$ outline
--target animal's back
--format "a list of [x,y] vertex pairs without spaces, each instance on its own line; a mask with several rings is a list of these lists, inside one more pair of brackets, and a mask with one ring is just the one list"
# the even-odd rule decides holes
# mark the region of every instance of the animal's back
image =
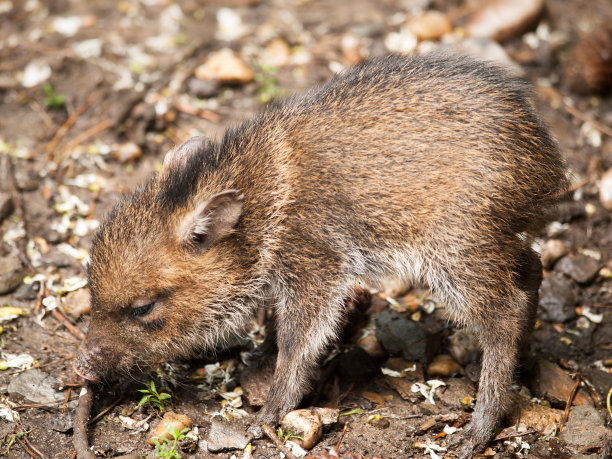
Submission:
[[334,78],[324,86],[295,99],[284,108],[285,141],[290,147],[287,151],[301,176],[296,194],[329,217],[346,215],[378,223],[378,232],[386,227],[397,234],[397,225],[413,228],[415,234],[428,225],[452,226],[469,219],[494,223],[501,229],[517,233],[538,227],[546,208],[557,199],[566,182],[564,165],[555,143],[534,112],[525,85],[494,66],[463,57],[440,54],[407,58],[394,56],[372,60]]

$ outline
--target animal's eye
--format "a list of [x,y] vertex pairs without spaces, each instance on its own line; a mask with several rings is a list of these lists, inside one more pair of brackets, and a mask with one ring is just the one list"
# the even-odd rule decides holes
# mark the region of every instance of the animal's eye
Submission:
[[144,316],[151,312],[153,308],[154,304],[154,302],[150,302],[141,306],[131,308],[131,316],[135,318]]

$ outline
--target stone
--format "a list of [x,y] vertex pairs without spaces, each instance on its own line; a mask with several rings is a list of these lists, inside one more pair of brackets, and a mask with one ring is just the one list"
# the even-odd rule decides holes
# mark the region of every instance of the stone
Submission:
[[603,174],[600,182],[599,193],[599,197],[600,201],[604,208],[608,210],[612,210],[612,167]]
[[604,457],[605,453],[612,441],[612,431],[605,426],[604,419],[600,411],[593,407],[588,405],[577,406],[572,408],[567,422],[559,436],[562,441],[566,442],[567,447],[576,454],[583,454],[589,451],[599,449],[604,455],[595,457]]
[[151,434],[147,440],[147,444],[154,445],[155,441],[162,442],[163,437],[169,440],[173,437],[170,432],[176,430],[180,432],[185,428],[190,429],[192,425],[191,419],[187,416],[170,411],[167,411],[164,415],[161,421],[151,430]]
[[534,27],[537,23],[544,9],[544,0],[489,0],[470,16],[465,26],[467,33],[473,37],[487,37],[499,42],[507,40],[519,35]]
[[219,93],[220,85],[219,80],[203,80],[196,78],[190,78],[187,83],[187,92],[192,95],[199,98],[208,98],[215,97]]
[[[534,369],[534,377],[530,379],[531,390],[534,395],[548,400],[557,405],[564,406],[568,399],[576,382],[562,369],[557,365],[545,359],[538,359]],[[580,405],[591,404],[591,400],[584,389],[580,388],[576,394],[573,401],[573,405]]]
[[245,397],[251,407],[260,407],[264,405],[271,384],[272,384],[275,368],[275,358],[271,362],[267,362],[249,361],[249,366],[240,373],[240,384],[243,389]]
[[266,64],[275,67],[281,67],[287,64],[291,52],[288,44],[284,39],[277,37],[267,43],[261,54],[261,61]]
[[22,397],[32,403],[41,404],[58,404],[63,402],[66,395],[54,389],[60,386],[60,382],[54,377],[47,374],[36,368],[32,368],[14,377],[9,384],[8,391],[11,396],[17,395]]
[[601,262],[590,256],[583,254],[577,253],[568,255],[561,259],[556,265],[555,269],[569,276],[577,282],[583,284],[590,283],[597,275],[602,266]]
[[462,369],[460,365],[449,355],[445,354],[440,354],[434,358],[427,368],[427,372],[428,376],[442,376],[447,377],[456,375],[461,373]]
[[203,80],[216,80],[225,84],[244,84],[254,80],[254,72],[239,56],[230,49],[227,48],[211,54],[205,63],[196,68],[194,72],[196,78]]
[[[523,397],[518,397],[518,404],[519,410],[514,410],[511,412],[512,416],[511,424],[515,425],[517,421],[523,424],[528,428],[533,429],[546,436],[554,435],[561,428],[563,421],[564,411],[541,405],[531,401]],[[517,413],[519,416],[517,420]]]
[[366,333],[358,339],[356,344],[372,357],[372,358],[377,359],[381,359],[385,357],[386,353],[376,338],[375,333]]
[[548,269],[560,258],[567,253],[568,249],[564,242],[558,239],[549,239],[543,244],[541,248],[540,255],[541,261],[544,268]]
[[0,294],[5,294],[11,292],[21,285],[23,279],[26,273],[26,269],[18,258],[11,256],[7,256],[5,257],[0,257]]
[[14,203],[10,194],[4,192],[0,192],[0,223],[10,216],[14,210]]
[[407,360],[424,362],[427,360],[428,346],[430,339],[427,332],[422,325],[411,320],[407,315],[403,315],[393,310],[386,310],[378,314],[375,319],[376,329],[376,337],[385,350],[392,355],[400,355]]
[[207,442],[207,448],[209,452],[213,452],[215,453],[230,450],[243,450],[249,443],[252,439],[252,436],[242,429],[241,427],[217,420],[212,420],[210,429],[208,433]]
[[452,32],[452,26],[451,22],[443,12],[433,11],[426,11],[419,15],[413,17],[409,20],[407,25],[409,30],[420,40],[439,40],[442,36]]
[[91,301],[89,290],[85,288],[80,289],[69,293],[62,298],[62,304],[65,312],[75,319],[79,318],[83,314],[89,313],[90,309],[90,299]]
[[579,293],[578,287],[574,281],[561,273],[556,272],[552,272],[544,278],[539,290],[539,311],[541,319],[553,322],[564,322],[576,318],[576,312],[574,308],[577,302]]
[[123,163],[134,162],[142,156],[142,150],[136,143],[132,142],[127,142],[117,146],[114,150],[112,154],[113,158],[117,159],[119,162]]
[[322,423],[318,414],[312,410],[304,409],[291,411],[281,420],[281,426],[285,433],[290,431],[292,435],[298,436],[303,438],[292,438],[291,440],[295,442],[301,447],[305,449],[310,449],[320,440],[322,433]]

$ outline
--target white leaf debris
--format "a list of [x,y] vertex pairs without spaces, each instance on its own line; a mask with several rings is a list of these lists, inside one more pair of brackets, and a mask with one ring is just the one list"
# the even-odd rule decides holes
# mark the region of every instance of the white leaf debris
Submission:
[[451,435],[457,432],[458,428],[447,425],[444,426],[443,432],[447,435]]
[[442,457],[435,453],[439,452],[443,452],[447,450],[447,449],[438,445],[434,443],[429,439],[425,442],[419,441],[415,442],[414,446],[423,449],[425,454],[429,454],[432,459],[442,459]]
[[307,453],[307,451],[305,450],[296,443],[292,441],[286,441],[285,445],[293,454],[295,456],[299,458],[305,457]]
[[414,364],[410,367],[408,367],[400,371],[393,370],[389,368],[383,367],[381,367],[381,371],[384,375],[394,377],[401,378],[405,377],[407,372],[412,372],[416,371],[416,364]]
[[586,317],[590,322],[598,324],[602,323],[603,319],[603,314],[599,314],[592,312],[590,308],[588,307],[583,307],[581,308],[580,309],[580,315]]
[[15,404],[11,402],[6,398],[2,397],[2,401],[0,403],[0,418],[4,419],[9,422],[20,422],[19,413],[11,409]]
[[28,314],[24,309],[9,306],[5,306],[0,308],[0,322],[7,322],[12,320],[18,317],[18,316]]
[[411,386],[411,390],[413,393],[420,392],[428,403],[435,405],[434,397],[436,389],[446,385],[443,381],[437,380],[428,380],[427,384],[419,383],[415,383]]
[[37,59],[31,61],[25,68],[21,77],[21,83],[23,87],[28,88],[34,87],[45,81],[50,77],[52,72],[51,68],[47,62],[43,60]]
[[0,364],[1,365],[7,368],[14,368],[23,370],[29,368],[34,364],[35,360],[33,357],[25,353],[16,354],[0,353],[2,361]]
[[139,421],[126,416],[118,415],[119,419],[122,426],[127,429],[134,431],[134,433],[144,432],[149,429],[149,425],[147,421],[153,416],[151,415],[144,419]]
[[240,14],[229,8],[220,8],[217,13],[217,18],[218,28],[215,37],[220,40],[231,41],[240,38],[246,34],[248,30],[242,22]]
[[56,32],[67,37],[73,36],[79,31],[83,24],[83,18],[76,16],[70,16],[68,17],[58,17],[53,20],[53,27]]

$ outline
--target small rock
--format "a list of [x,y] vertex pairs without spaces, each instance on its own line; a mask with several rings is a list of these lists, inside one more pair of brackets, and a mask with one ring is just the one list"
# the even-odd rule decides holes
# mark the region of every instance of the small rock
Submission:
[[427,360],[428,346],[430,339],[427,332],[421,324],[413,321],[408,317],[392,310],[386,310],[378,314],[375,319],[376,329],[376,337],[386,351],[392,354],[401,355],[407,360],[424,362]]
[[461,366],[449,355],[445,354],[441,354],[436,356],[427,369],[427,374],[430,376],[443,376],[447,377],[455,375],[460,374],[462,370]]
[[29,62],[25,68],[21,80],[22,87],[29,88],[34,87],[48,79],[51,75],[52,71],[50,65],[45,61],[40,59],[36,59]]
[[128,142],[118,145],[111,155],[117,160],[122,163],[132,162],[138,159],[142,156],[142,150],[136,143],[132,142]]
[[600,449],[603,454],[612,442],[612,433],[605,425],[603,417],[597,409],[591,406],[585,405],[573,407],[571,410],[568,421],[563,430],[559,436],[574,453],[581,453],[585,450]]
[[165,413],[161,421],[151,430],[151,436],[147,439],[147,443],[151,445],[155,444],[154,440],[161,442],[162,438],[171,439],[173,435],[167,430],[174,430],[181,431],[186,428],[189,429],[192,425],[192,421],[187,416],[170,411]]
[[612,168],[609,168],[603,175],[600,182],[599,195],[600,201],[604,208],[608,210],[612,210]]
[[477,339],[476,334],[466,329],[459,329],[454,332],[450,338],[450,343],[449,350],[454,359],[462,365],[467,365],[478,360],[481,354],[481,350]]
[[322,423],[318,414],[308,409],[300,409],[289,413],[281,420],[281,426],[284,432],[289,432],[293,435],[302,437],[302,439],[294,438],[290,439],[306,450],[311,449],[318,441],[322,434]]
[[85,288],[80,289],[69,293],[62,298],[62,304],[65,312],[75,319],[79,318],[81,315],[89,313],[90,309],[90,299],[91,301],[89,290]]
[[555,219],[562,223],[568,223],[577,218],[583,218],[586,214],[586,207],[584,203],[580,201],[566,201],[559,204],[556,208]]
[[219,81],[215,80],[203,80],[196,78],[190,78],[187,83],[187,92],[192,95],[199,98],[210,98],[215,96],[219,93],[220,85]]
[[16,257],[9,256],[5,257],[0,257],[0,294],[5,294],[11,292],[21,285],[21,283],[26,273],[26,269]]
[[58,432],[66,433],[72,429],[73,425],[72,415],[68,412],[58,416],[54,416],[51,422],[51,429]]
[[439,40],[442,36],[452,32],[452,26],[451,22],[445,14],[438,11],[427,11],[410,19],[408,23],[408,29],[420,40]]
[[265,47],[262,53],[261,58],[262,62],[263,62],[274,67],[281,67],[287,64],[290,56],[290,48],[286,41],[279,37],[278,37],[271,40]]
[[39,174],[32,170],[28,170],[18,169],[15,172],[15,179],[17,188],[22,191],[33,191],[37,190],[40,184],[40,179]]
[[14,204],[10,193],[0,192],[0,223],[12,214],[14,210]]
[[259,361],[249,362],[249,366],[240,373],[240,384],[243,389],[245,397],[250,406],[256,407],[264,405],[266,400],[269,389],[272,383],[275,369],[275,358],[270,361],[262,362]]
[[19,300],[28,301],[36,300],[40,292],[40,288],[41,286],[40,282],[33,282],[28,284],[22,283],[18,288],[15,293],[15,298]]
[[[554,434],[558,431],[562,424],[564,414],[563,410],[552,408],[535,403],[523,397],[518,397],[518,404],[520,411],[515,410],[511,413],[515,415],[511,422],[513,425],[518,421],[527,427],[531,428],[544,435],[549,436]],[[520,414],[520,418],[516,420],[516,414]]]
[[356,344],[366,352],[367,354],[376,359],[380,359],[385,357],[386,353],[376,338],[375,333],[368,333],[359,338]]
[[469,35],[473,37],[487,37],[497,41],[504,41],[516,36],[534,27],[537,23],[542,13],[544,6],[544,0],[489,0],[476,12],[470,16],[466,25],[466,29]]
[[[581,94],[604,93],[612,89],[612,27],[609,23],[604,25],[582,36],[570,52],[564,66],[564,76],[572,90]],[[612,211],[612,206],[606,208]]]
[[252,439],[252,436],[239,427],[233,425],[228,423],[216,420],[213,420],[208,434],[207,443],[207,448],[209,452],[219,452],[229,450],[243,450],[249,443]]
[[357,34],[353,33],[347,33],[342,37],[341,44],[342,55],[349,65],[353,65],[361,62],[365,59],[362,51],[363,44],[361,38]]
[[541,250],[541,261],[544,268],[548,269],[560,258],[567,253],[568,249],[563,241],[556,239],[549,239],[542,245]]
[[561,259],[556,265],[556,270],[568,275],[569,276],[579,283],[583,284],[590,283],[597,275],[602,266],[601,262],[590,256],[578,253],[568,255]]
[[577,302],[579,292],[578,287],[573,280],[558,272],[552,272],[544,278],[539,290],[539,307],[541,319],[553,322],[565,322],[576,317],[576,312],[574,308]]
[[[545,359],[538,359],[534,371],[534,378],[531,379],[531,389],[534,395],[547,399],[554,403],[564,405],[567,401],[576,382],[562,369],[557,365]],[[585,390],[581,388],[577,392],[573,402],[574,405],[582,405],[591,403],[590,398],[585,394]]]
[[47,404],[51,404],[63,402],[65,398],[65,394],[59,392],[54,388],[60,386],[60,381],[36,368],[32,368],[14,377],[10,382],[8,387],[8,391],[11,396],[18,395],[33,403]]
[[202,80],[216,80],[222,83],[229,84],[244,84],[253,80],[254,76],[253,70],[236,54],[230,49],[227,48],[211,54],[205,63],[196,68],[194,72],[195,76]]
[[328,425],[333,424],[337,422],[339,417],[339,409],[319,407],[314,407],[310,409],[316,413],[319,417],[323,425]]

